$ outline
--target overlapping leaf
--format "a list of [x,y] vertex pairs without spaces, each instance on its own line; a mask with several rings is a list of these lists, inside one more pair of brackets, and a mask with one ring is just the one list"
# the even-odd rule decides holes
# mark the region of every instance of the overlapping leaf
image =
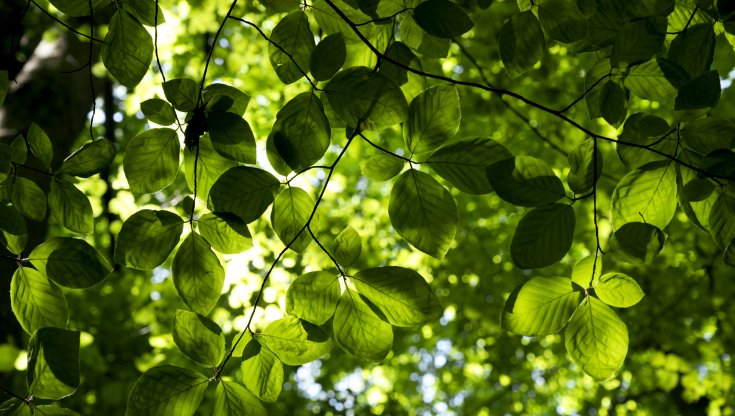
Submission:
[[173,283],[184,302],[194,311],[202,315],[208,314],[220,296],[224,283],[225,274],[224,269],[216,255],[207,241],[197,233],[191,232],[179,248],[173,260],[172,269]]
[[286,310],[288,313],[317,325],[321,325],[331,318],[339,301],[341,292],[338,276],[335,274],[323,271],[305,273],[293,281],[289,287],[286,296]]
[[514,290],[506,302],[502,318],[502,324],[504,328],[519,335],[534,336],[541,336],[557,332],[565,326],[582,299],[583,292],[575,289],[570,279],[559,277],[537,277],[531,279]]
[[128,400],[125,416],[193,416],[204,396],[208,383],[207,377],[191,370],[170,365],[163,365],[151,368],[138,379],[133,387]]
[[141,210],[130,217],[124,222],[118,237],[115,253],[115,262],[125,266],[145,270],[153,269],[164,262],[178,242],[183,230],[183,221],[178,215],[165,211]]
[[97,250],[84,240],[67,237],[52,237],[44,243],[36,247],[29,255],[29,259],[36,269],[61,286],[72,288],[85,288],[90,287],[100,282],[112,271],[112,266]]

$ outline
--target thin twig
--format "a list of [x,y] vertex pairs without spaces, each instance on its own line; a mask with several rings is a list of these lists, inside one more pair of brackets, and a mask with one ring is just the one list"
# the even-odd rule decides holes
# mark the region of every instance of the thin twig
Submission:
[[70,31],[78,35],[88,39],[92,41],[100,43],[104,43],[103,40],[98,39],[91,36],[78,31],[70,26],[69,25],[50,13],[42,7],[34,0],[30,0],[34,5],[46,15]]

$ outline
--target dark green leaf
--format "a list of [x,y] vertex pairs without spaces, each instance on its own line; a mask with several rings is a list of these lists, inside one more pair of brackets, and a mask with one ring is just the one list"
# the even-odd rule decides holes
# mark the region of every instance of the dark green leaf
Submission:
[[703,155],[707,154],[718,149],[728,149],[735,148],[735,124],[730,120],[707,117],[691,121],[685,125],[680,130],[681,140],[686,147],[695,151]]
[[407,147],[411,154],[421,154],[436,150],[452,138],[458,130],[460,122],[460,113],[459,96],[455,87],[446,85],[439,85],[426,90],[413,99],[409,107],[408,118],[404,124],[404,139]]
[[213,148],[221,155],[226,158],[237,162],[249,164],[255,164],[256,160],[256,148],[254,136],[249,124],[240,116],[230,112],[213,112],[208,115],[209,134]]
[[715,185],[710,180],[699,178],[694,178],[685,185],[680,191],[680,196],[685,200],[691,202],[697,202],[702,201],[710,197],[715,189]]
[[511,243],[510,250],[512,260],[519,267],[527,269],[532,268],[546,267],[561,260],[571,247],[576,222],[574,211],[569,205],[555,203],[537,208],[527,213],[518,224]]
[[311,55],[315,48],[314,36],[311,32],[307,15],[303,12],[297,10],[284,17],[273,30],[271,36],[271,42],[268,46],[268,50],[270,62],[280,80],[286,84],[290,84],[302,78],[309,68]]
[[364,176],[370,179],[380,181],[386,181],[394,177],[401,172],[405,164],[403,160],[392,155],[379,151],[365,161],[362,170]]
[[676,140],[676,136],[663,137],[669,132],[669,127],[668,122],[661,118],[653,115],[642,113],[634,113],[625,122],[624,128],[617,144],[617,152],[621,160],[628,166],[632,168],[637,168],[651,162],[655,161],[666,160],[665,156],[644,149],[639,146],[645,146],[673,156],[675,154]]
[[333,244],[332,249],[333,255],[339,264],[346,267],[353,265],[359,257],[362,249],[362,242],[360,236],[354,228],[348,226],[337,236]]
[[237,217],[230,215],[219,215],[208,213],[199,218],[197,222],[201,236],[205,238],[211,245],[217,251],[224,254],[235,254],[240,253],[252,247],[252,237],[245,223]]
[[735,240],[734,238],[727,246],[724,251],[723,258],[724,263],[732,267],[735,267]]
[[124,10],[130,13],[138,19],[143,24],[149,26],[156,26],[156,24],[161,24],[166,22],[162,11],[156,1],[140,0],[125,0],[124,5]]
[[716,106],[719,100],[721,92],[720,81],[717,71],[713,70],[700,75],[685,84],[680,88],[676,99],[674,108],[678,111],[691,110],[708,110]]
[[[386,57],[406,67],[412,67],[417,69],[421,69],[420,61],[417,57],[406,44],[399,42],[393,42],[385,52]],[[385,75],[398,85],[401,86],[409,82],[409,75],[406,69],[399,66],[390,61],[382,61],[378,71]]]
[[219,326],[208,318],[197,313],[179,309],[176,312],[173,323],[172,332],[173,340],[180,351],[196,362],[205,366],[214,368],[221,362],[225,355],[225,338],[224,334]]
[[331,79],[324,89],[333,110],[351,127],[357,126],[364,130],[379,130],[403,122],[408,116],[408,104],[400,88],[391,80],[381,73],[377,73],[366,67],[353,67],[340,72]]
[[610,59],[612,65],[617,66],[630,65],[645,62],[656,54],[663,46],[666,34],[667,20],[663,17],[654,17],[625,23],[618,33],[613,47]]
[[180,143],[175,130],[168,128],[158,128],[145,131],[132,138],[125,151],[123,161],[123,167],[132,193],[137,195],[159,191],[169,184],[175,179],[180,164]]
[[677,204],[676,196],[677,192],[675,170],[673,164],[666,162],[653,162],[629,173],[619,181],[612,195],[612,218],[613,226],[617,228],[628,222],[638,222],[643,221],[660,229],[664,229],[674,216]]
[[333,345],[331,338],[320,328],[294,317],[285,317],[269,324],[258,337],[259,341],[270,349],[284,364],[297,366],[308,363],[322,357],[332,349]]
[[414,18],[417,24],[425,31],[431,35],[443,38],[451,38],[458,37],[469,31],[474,25],[472,21],[466,13],[456,4],[447,0],[428,0],[419,4],[414,10]]
[[711,234],[716,242],[721,248],[725,248],[735,237],[735,199],[723,193],[718,198],[711,209],[709,217],[709,225]]
[[152,98],[142,102],[140,106],[141,110],[147,119],[157,124],[165,126],[172,125],[175,121],[175,113],[173,107],[166,101],[159,98]]
[[246,224],[254,221],[259,218],[272,203],[280,186],[280,182],[268,172],[253,167],[239,166],[230,169],[219,177],[212,187],[209,196],[214,213],[231,213],[242,219]]
[[179,248],[173,260],[172,269],[173,283],[184,302],[189,308],[198,313],[204,315],[208,314],[219,298],[223,288],[225,275],[223,267],[207,241],[197,233],[191,232]]
[[295,9],[301,4],[301,0],[257,0],[267,8],[276,12],[289,12],[294,9]]
[[591,287],[600,278],[602,271],[602,256],[591,255],[581,260],[574,266],[571,277],[572,281],[577,284],[586,289]]
[[449,48],[449,39],[436,37],[431,35],[425,31],[418,25],[413,16],[409,14],[404,17],[400,26],[401,40],[408,46],[416,50],[423,55],[433,58],[446,58]]
[[163,365],[154,367],[145,372],[136,382],[129,396],[125,416],[193,416],[202,400],[208,384],[208,378],[191,370],[170,365]]
[[715,33],[712,24],[697,24],[691,26],[681,33],[680,32],[672,42],[669,49],[668,58],[683,67],[691,77],[696,77],[709,70],[714,56],[715,42]]
[[565,335],[565,342],[566,350],[573,360],[588,374],[598,380],[609,379],[622,365],[628,350],[628,334],[626,326],[613,311],[601,301],[593,297],[587,297],[583,303],[575,311],[567,327]]
[[134,88],[142,79],[149,69],[154,49],[153,42],[149,33],[136,19],[123,10],[118,10],[111,19],[108,31],[101,49],[101,59],[108,71],[122,84],[130,89]]
[[571,43],[586,37],[588,29],[586,16],[578,8],[577,1],[571,0],[549,0],[540,4],[538,10],[538,16],[542,27],[549,37],[565,43]]
[[31,262],[36,269],[61,286],[72,288],[85,288],[90,287],[102,281],[112,270],[111,265],[97,250],[84,240],[67,237],[51,237],[44,243],[38,246],[30,253],[29,258]]
[[431,288],[420,274],[413,270],[400,267],[387,266],[363,270],[354,275],[352,280],[358,292],[378,308],[384,316],[386,321],[392,325],[405,327],[416,326],[437,319],[441,316],[443,309]]
[[101,138],[85,144],[64,160],[58,172],[80,177],[88,177],[103,170],[112,162],[115,156],[116,152],[114,144],[107,139]]
[[571,190],[576,194],[583,194],[592,189],[595,183],[602,173],[603,167],[603,160],[601,151],[597,152],[596,163],[594,157],[595,153],[593,140],[585,140],[579,144],[569,153],[568,159],[570,166],[570,170],[567,177],[567,181]]
[[48,204],[50,211],[50,220],[61,225],[74,232],[83,233],[90,233],[93,231],[94,219],[91,205],[87,196],[68,181],[56,177],[51,181],[50,191],[48,195]]
[[21,165],[26,163],[27,157],[28,147],[24,135],[17,135],[11,143],[11,161],[15,163]]
[[8,71],[6,70],[0,70],[0,105],[2,105],[3,104],[8,92],[9,88],[9,84]]
[[545,46],[543,31],[539,22],[535,15],[530,11],[525,11],[514,16],[502,26],[499,39],[500,55],[504,65],[511,77],[516,77],[531,68],[543,57]]
[[163,85],[164,93],[167,99],[175,109],[184,112],[191,112],[196,108],[199,100],[199,86],[196,81],[188,78],[177,78],[166,81]]
[[91,0],[92,11],[90,11],[90,0],[50,0],[50,3],[60,11],[68,16],[75,17],[87,16],[109,4],[111,0]]
[[167,211],[155,211],[146,209],[135,213],[124,222],[118,236],[115,253],[115,261],[124,266],[144,270],[150,270],[162,264],[166,259],[178,242],[183,230],[183,220],[177,215]]
[[317,96],[310,92],[305,92],[290,100],[278,113],[272,132],[275,147],[279,155],[292,170],[298,172],[314,164],[324,155],[330,144],[331,130],[321,102]]
[[289,287],[286,296],[286,311],[291,314],[300,318],[318,325],[322,325],[331,318],[339,301],[341,291],[338,276],[335,274],[323,271],[317,271],[304,274],[293,281]]
[[475,195],[490,193],[493,190],[485,174],[485,169],[495,162],[514,157],[502,144],[488,138],[476,138],[456,142],[441,148],[433,154],[423,163],[428,164],[431,169],[462,192]]
[[27,380],[31,396],[37,398],[57,400],[70,395],[75,392],[80,382],[79,356],[80,340],[80,332],[51,327],[39,328],[29,340],[28,367]]
[[629,89],[632,93],[641,98],[653,101],[666,102],[677,95],[677,90],[667,78],[661,69],[656,59],[644,63],[633,67],[628,73],[624,80],[625,87]]
[[184,151],[184,169],[186,180],[190,190],[194,190],[194,163],[196,159],[196,175],[197,197],[206,201],[212,187],[219,177],[231,168],[237,166],[237,162],[224,157],[215,150],[209,137],[205,135],[199,138],[198,147],[198,158],[196,152]]
[[25,220],[18,210],[13,205],[4,205],[0,207],[0,242],[9,252],[16,254],[20,254],[25,247],[28,239],[28,232]]
[[627,111],[627,99],[623,90],[618,84],[612,81],[607,81],[602,86],[599,97],[600,103],[600,110],[603,117],[609,124],[618,128],[625,118]]
[[[208,85],[204,90],[203,95],[203,102],[206,104],[209,111],[227,111],[235,114],[241,117],[245,112],[250,100],[250,96],[236,88],[225,84],[217,83]],[[232,101],[226,109],[220,108],[221,102],[228,98]]]
[[[314,206],[314,202],[310,195],[302,189],[295,187],[288,187],[281,192],[275,199],[271,213],[271,222],[274,230],[282,242],[286,245],[290,244],[289,248],[297,252],[304,251],[311,241],[310,233],[304,227],[310,219]],[[315,231],[318,230],[319,219],[319,215],[314,215],[309,224],[310,228]]]
[[346,47],[344,39],[341,33],[336,33],[327,36],[318,43],[311,56],[309,68],[311,73],[316,81],[325,81],[329,79],[344,65],[346,58]]
[[53,156],[53,147],[51,141],[45,131],[36,124],[35,123],[31,123],[26,136],[27,142],[30,150],[42,164],[46,168],[49,170]]
[[[319,27],[327,35],[338,33],[342,34],[347,45],[363,43],[357,35],[341,16],[335,12],[329,4],[322,0],[317,0],[312,3],[312,10]],[[357,24],[362,24],[358,28],[361,33],[368,38],[371,38],[375,30],[375,24],[370,22],[371,18],[359,10],[355,7],[351,6],[340,0],[332,0],[331,3],[335,5],[350,21]]]
[[594,287],[595,293],[600,300],[611,306],[622,308],[630,307],[640,302],[644,295],[643,291],[634,279],[622,273],[609,273],[602,276],[599,281]]
[[214,416],[229,416],[233,415],[248,416],[267,416],[268,412],[257,398],[244,387],[227,378],[222,378],[215,391],[215,395]]
[[531,279],[514,290],[506,302],[501,321],[503,328],[520,335],[531,336],[541,336],[557,332],[567,324],[574,310],[579,305],[584,292],[575,289],[570,279],[559,277],[537,277]]
[[35,333],[39,328],[48,327],[65,327],[68,320],[68,309],[66,300],[60,288],[51,282],[40,272],[31,268],[19,267],[13,275],[10,287],[10,297],[12,309],[21,327],[29,334]]
[[615,231],[614,235],[616,244],[624,254],[623,259],[637,261],[648,262],[658,255],[664,246],[665,238],[665,234],[658,228],[650,224],[637,222],[631,222],[625,224]]
[[735,152],[725,149],[718,149],[704,156],[699,163],[699,168],[702,172],[701,175],[705,177],[714,176],[727,179],[728,180],[735,181]]
[[394,185],[391,194],[389,205],[389,214],[391,223],[397,232],[412,245],[421,251],[439,259],[443,258],[449,249],[456,233],[458,221],[458,215],[455,203],[450,193],[428,174],[412,169],[401,175]]
[[345,351],[359,359],[372,362],[382,361],[389,354],[393,341],[393,333],[391,325],[380,319],[362,299],[359,294],[351,289],[347,289],[340,299],[335,311],[333,323],[334,341]]
[[267,402],[275,402],[278,398],[282,389],[284,377],[283,365],[273,352],[263,345],[256,339],[252,339],[246,346],[242,354],[241,369],[245,386],[260,399]]
[[556,201],[565,196],[563,184],[550,167],[542,160],[528,156],[518,156],[502,160],[491,165],[486,170],[486,176],[492,187],[500,198],[515,205],[530,207],[546,205]]
[[37,184],[31,180],[23,177],[16,177],[12,188],[11,201],[16,208],[25,216],[36,221],[42,221],[45,216],[47,203],[45,194]]

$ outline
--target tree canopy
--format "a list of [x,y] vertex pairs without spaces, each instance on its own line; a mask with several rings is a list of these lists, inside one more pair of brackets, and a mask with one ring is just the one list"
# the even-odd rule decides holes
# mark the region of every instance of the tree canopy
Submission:
[[0,74],[0,280],[4,293],[0,311],[0,415],[116,415],[419,414],[732,415],[735,402],[733,381],[735,262],[735,8],[728,0],[196,0],[11,0],[0,7],[4,28]]

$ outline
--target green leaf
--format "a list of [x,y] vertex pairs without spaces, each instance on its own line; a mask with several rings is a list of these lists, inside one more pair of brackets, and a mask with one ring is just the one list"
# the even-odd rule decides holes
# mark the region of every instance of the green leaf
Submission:
[[666,102],[677,95],[677,90],[667,78],[664,74],[659,65],[657,58],[639,65],[633,66],[628,73],[624,80],[625,87],[638,97],[652,101]]
[[683,200],[690,202],[698,202],[707,199],[715,191],[715,185],[710,180],[699,178],[694,178],[686,184],[680,192],[680,195]]
[[543,32],[539,21],[531,11],[526,11],[513,16],[502,26],[499,37],[500,56],[505,67],[511,77],[516,77],[531,68],[543,57],[545,45]]
[[297,7],[301,4],[301,0],[259,0],[260,3],[268,9],[272,10],[276,12],[289,12]]
[[101,171],[109,165],[114,159],[116,152],[114,144],[107,139],[101,138],[85,144],[65,159],[57,172],[85,178],[97,173]]
[[230,215],[218,215],[211,213],[207,213],[198,219],[198,229],[200,233],[211,245],[217,251],[224,254],[238,254],[252,247],[252,237],[249,230],[244,222],[237,217]]
[[193,416],[203,399],[209,380],[204,376],[191,370],[170,365],[163,365],[150,368],[136,382],[129,395],[125,416]]
[[643,298],[644,293],[640,287],[634,279],[622,273],[607,273],[601,277],[599,281],[594,287],[595,293],[597,297],[608,305],[615,307],[624,308],[630,307],[638,303]]
[[719,149],[728,149],[735,148],[735,123],[730,120],[722,119],[711,117],[707,117],[691,121],[685,125],[680,130],[681,140],[684,146],[700,154],[705,155]]
[[380,181],[386,181],[394,177],[402,171],[405,164],[403,160],[392,155],[379,151],[365,161],[362,170],[364,176],[370,179]]
[[130,89],[138,85],[149,69],[154,49],[153,42],[149,33],[136,19],[123,10],[118,10],[111,18],[107,34],[101,49],[101,58],[104,65],[110,73],[122,84]]
[[615,231],[614,235],[616,244],[624,254],[622,259],[644,262],[649,262],[660,253],[664,245],[665,239],[665,234],[658,228],[650,224],[637,222],[631,222],[625,224]]
[[67,237],[52,237],[34,249],[29,255],[29,259],[37,270],[61,286],[72,288],[85,288],[90,287],[104,280],[112,270],[112,266],[97,250],[84,240]]
[[701,175],[707,177],[711,175],[735,181],[735,153],[727,149],[718,149],[704,156],[700,161],[698,168],[702,171]]
[[176,78],[168,80],[163,84],[163,88],[166,99],[170,102],[174,109],[184,112],[191,112],[196,108],[199,101],[199,86],[196,81],[188,78]]
[[632,21],[625,23],[618,33],[614,44],[610,58],[611,64],[614,66],[630,65],[645,62],[658,53],[662,48],[665,40],[666,34],[667,21],[665,17],[654,17],[650,18]]
[[144,209],[130,216],[123,224],[119,233],[115,253],[115,261],[124,266],[144,270],[150,270],[162,264],[177,244],[183,230],[183,220],[177,215],[167,211],[156,211]]
[[303,274],[293,281],[289,287],[286,296],[286,312],[300,318],[318,325],[322,325],[331,318],[339,301],[341,291],[338,276],[332,273],[320,271]]
[[260,399],[267,402],[276,402],[283,386],[284,374],[283,365],[273,352],[263,345],[256,339],[252,339],[246,346],[242,354],[241,369],[244,383],[247,388]]
[[45,131],[36,124],[32,122],[27,132],[26,139],[30,150],[42,164],[45,168],[50,169],[53,156],[53,146],[51,141]]
[[272,130],[267,139],[266,144],[266,153],[268,160],[270,164],[276,172],[283,176],[287,176],[292,170],[286,163],[280,155],[276,147],[273,133]]
[[52,405],[42,405],[40,406],[35,406],[37,413],[44,416],[80,416],[79,414],[69,409],[56,406]]
[[21,165],[25,164],[27,157],[28,147],[25,139],[23,135],[17,135],[11,143],[11,161],[17,164]]
[[353,228],[348,225],[336,238],[332,247],[332,253],[339,264],[345,267],[349,267],[355,263],[359,257],[362,249],[362,243],[359,233]]
[[595,163],[594,157],[595,153],[594,148],[594,141],[590,139],[581,142],[569,153],[568,158],[570,166],[570,170],[567,177],[567,181],[571,190],[576,194],[583,194],[592,189],[602,173],[603,167],[603,163],[602,152],[598,151]]
[[619,181],[612,195],[612,220],[614,228],[620,228],[624,223],[644,221],[663,230],[674,216],[677,204],[676,174],[673,164],[666,162],[653,162],[629,173]]
[[80,364],[79,360],[80,332],[51,327],[38,328],[29,341],[27,382],[29,387],[30,394],[35,398],[58,400],[74,393],[80,384]]
[[68,320],[68,309],[66,300],[60,288],[51,282],[40,272],[30,268],[22,267],[17,269],[13,275],[10,288],[11,307],[19,323],[27,333],[32,334],[41,327],[65,327]]
[[25,247],[28,239],[28,231],[25,220],[18,210],[13,205],[4,205],[0,207],[0,242],[9,252],[16,254],[20,254]]
[[599,97],[601,92],[601,88],[598,88],[599,80],[611,74],[611,67],[608,58],[599,59],[586,73],[585,78],[585,91],[589,91],[585,96],[585,100],[590,119],[602,117],[602,114],[600,108],[600,101]]
[[382,361],[387,356],[391,349],[393,341],[393,333],[391,325],[380,319],[362,299],[359,294],[351,289],[347,289],[340,299],[335,311],[333,322],[334,341],[344,350],[355,357],[364,361],[377,362]]
[[91,233],[94,229],[94,219],[91,205],[86,195],[80,191],[71,183],[65,180],[55,177],[51,182],[50,191],[48,195],[48,204],[50,211],[50,219],[51,221],[62,225],[71,231],[81,233]]
[[197,197],[206,201],[212,187],[219,177],[231,168],[237,166],[237,162],[226,158],[218,153],[213,146],[209,138],[205,135],[199,138],[198,147],[198,159],[196,152],[184,151],[184,169],[186,180],[190,190],[194,190],[194,163],[196,159],[196,175]]
[[715,36],[715,32],[711,24],[696,24],[689,27],[684,31],[678,34],[671,43],[668,54],[668,58],[676,63],[686,70],[691,77],[696,77],[708,71],[713,61],[716,40]]
[[222,156],[228,159],[241,163],[252,164],[256,164],[256,148],[254,136],[249,124],[240,116],[230,112],[213,112],[208,115],[209,134],[213,148]]
[[227,378],[222,378],[215,391],[215,402],[213,416],[229,416],[233,415],[250,416],[267,416],[268,412],[257,398],[244,387]]
[[[314,206],[314,202],[310,195],[301,188],[293,187],[288,187],[281,192],[275,199],[271,213],[271,222],[274,230],[284,245],[290,244],[289,248],[297,252],[304,251],[311,241],[310,233],[306,229],[302,230],[310,219]],[[313,230],[318,230],[319,218],[318,214],[314,216],[308,226]]]
[[389,203],[389,214],[391,222],[397,233],[419,250],[436,258],[442,259],[449,249],[456,233],[458,222],[457,208],[451,194],[429,175],[425,173],[411,169],[400,176],[393,187]]
[[408,104],[400,88],[388,77],[365,67],[354,67],[341,71],[330,80],[324,88],[330,105],[340,118],[346,122],[349,127],[359,127],[363,130],[379,130],[403,122],[408,116]]
[[549,37],[564,43],[571,43],[579,40],[587,36],[588,29],[587,20],[585,16],[579,8],[576,1],[572,0],[549,0],[540,4],[538,10],[538,15],[540,23],[542,27]]
[[729,196],[723,192],[717,199],[711,209],[709,216],[709,224],[710,232],[717,244],[724,249],[735,237],[735,198]]
[[536,208],[525,215],[519,222],[513,237],[510,248],[511,259],[518,267],[526,269],[545,267],[560,261],[571,247],[576,222],[574,211],[570,205],[554,203],[549,205]]
[[[90,0],[50,0],[49,2],[60,11],[68,16],[75,17],[88,16],[91,14],[90,7]],[[91,0],[92,13],[98,11],[110,3],[110,0]]]
[[723,258],[724,263],[732,267],[735,267],[735,240],[734,238],[727,246],[724,251]]
[[420,325],[439,318],[443,310],[435,294],[420,274],[413,270],[400,267],[387,266],[362,270],[352,277],[352,281],[358,293],[366,298],[380,310],[386,321],[395,326],[408,327]]
[[712,70],[701,75],[684,84],[680,89],[675,101],[674,109],[678,111],[693,110],[708,110],[715,107],[719,100],[721,92],[720,79],[716,70]]
[[175,178],[180,164],[180,143],[175,130],[168,128],[158,128],[145,131],[132,138],[125,151],[123,161],[123,167],[132,193],[137,195],[159,191],[171,183]]
[[319,327],[294,317],[285,317],[269,324],[258,337],[259,341],[270,349],[284,364],[298,366],[319,359],[330,351],[333,346],[331,338]]
[[165,126],[172,125],[175,121],[175,113],[173,107],[166,101],[159,98],[154,98],[143,101],[140,105],[141,110],[147,119],[157,124]]
[[624,128],[617,144],[617,151],[620,158],[626,165],[632,168],[637,168],[650,162],[667,159],[664,156],[632,145],[626,145],[622,142],[630,143],[648,147],[657,150],[666,154],[675,155],[676,136],[671,136],[662,139],[669,131],[669,124],[663,119],[653,115],[642,113],[634,113],[625,122]]
[[176,312],[173,323],[172,332],[173,340],[180,351],[199,364],[213,368],[217,366],[223,359],[225,355],[225,338],[224,334],[219,326],[208,318],[197,313],[178,309]]
[[485,172],[488,180],[499,197],[508,202],[519,206],[532,207],[546,205],[557,201],[565,196],[564,186],[561,181],[547,164],[542,160],[528,156],[517,156],[496,162],[488,167]]
[[408,118],[404,124],[404,137],[408,150],[413,154],[420,154],[434,151],[450,140],[457,132],[460,122],[460,109],[458,92],[454,86],[442,85],[427,89],[413,99],[409,107]]
[[574,310],[579,304],[583,296],[583,292],[574,288],[572,281],[567,278],[557,277],[537,277],[531,279],[513,291],[506,302],[501,321],[503,328],[520,335],[531,336],[541,336],[557,332],[567,324]]
[[456,4],[447,0],[428,0],[419,4],[414,10],[413,16],[417,24],[425,31],[431,35],[443,38],[451,38],[458,37],[469,31],[475,25],[467,14]]
[[334,33],[323,38],[317,45],[310,58],[310,63],[309,68],[311,73],[316,81],[325,81],[329,79],[344,65],[347,55],[345,40],[341,33]]
[[[227,111],[235,114],[241,117],[245,112],[250,100],[250,96],[236,88],[225,84],[217,83],[208,85],[204,90],[203,95],[203,101],[206,105],[207,111]],[[221,108],[226,100],[229,104],[226,109]]]
[[179,248],[173,260],[172,269],[173,283],[185,304],[194,311],[203,315],[208,314],[219,298],[223,288],[225,275],[223,267],[207,241],[196,233],[192,231]]
[[606,81],[601,89],[599,97],[600,103],[600,110],[603,118],[611,125],[615,127],[619,127],[625,119],[627,112],[627,98],[623,89],[616,83],[612,81]]
[[47,201],[45,193],[41,189],[34,181],[23,177],[16,177],[12,188],[11,201],[16,208],[25,216],[36,221],[41,221],[45,218]]
[[313,35],[309,27],[308,16],[303,12],[298,10],[289,14],[278,23],[271,33],[271,42],[268,46],[269,60],[277,75],[283,83],[290,84],[302,78],[309,68],[311,56],[316,47]]
[[[386,60],[382,61],[378,70],[400,86],[403,86],[409,82],[410,78],[416,76],[415,74],[409,74],[405,67],[410,67],[421,70],[421,63],[419,59],[404,42],[392,42],[385,51],[385,56],[404,66],[399,66],[390,61]],[[409,19],[407,16],[404,21]]]
[[577,284],[586,289],[591,287],[600,278],[602,271],[602,257],[594,255],[591,255],[581,260],[574,266],[571,277],[572,281]]
[[[319,27],[327,35],[338,33],[342,34],[347,45],[363,43],[361,39],[345,21],[340,15],[335,12],[329,4],[322,0],[317,0],[312,3],[312,11]],[[359,10],[351,5],[346,4],[346,2],[341,0],[332,0],[332,2],[351,22],[358,24],[362,24],[357,28],[365,37],[370,38],[373,36],[375,29],[375,24],[371,22],[371,18]]]
[[324,155],[330,144],[331,130],[321,102],[317,96],[309,91],[300,94],[288,102],[278,113],[272,132],[275,147],[278,153],[285,162],[293,171],[298,172],[314,164]]
[[8,399],[10,400],[5,401],[0,404],[0,416],[32,416],[31,405],[26,403],[22,400],[14,398]]
[[213,213],[230,213],[236,215],[246,223],[250,223],[259,218],[273,201],[281,183],[268,172],[256,168],[244,166],[239,166],[230,169],[221,176],[212,187],[209,196]]
[[601,301],[593,297],[587,297],[583,303],[575,311],[567,327],[565,335],[565,346],[573,361],[583,369],[589,375],[598,380],[604,380],[610,378],[623,364],[628,348],[628,334],[626,326],[613,311]]
[[143,24],[152,27],[166,22],[162,11],[155,1],[139,0],[125,0],[124,4],[124,10],[130,13],[138,19]]

